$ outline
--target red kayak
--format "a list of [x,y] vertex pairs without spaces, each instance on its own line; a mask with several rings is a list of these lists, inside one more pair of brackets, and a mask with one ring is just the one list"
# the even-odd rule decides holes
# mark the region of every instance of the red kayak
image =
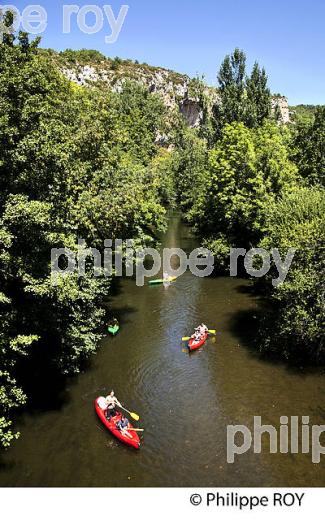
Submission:
[[203,346],[208,338],[208,333],[205,333],[199,341],[198,341],[193,338],[189,340],[188,347],[191,352],[192,351],[196,350]]
[[[105,397],[100,397],[95,400],[95,409],[97,414],[101,421],[108,430],[117,438],[123,443],[136,449],[139,449],[140,445],[140,440],[138,435],[136,431],[127,431],[127,434],[122,432],[116,427],[116,423],[121,419],[122,415],[119,411],[116,415],[109,420],[106,418],[105,411]],[[133,428],[132,424],[129,422],[129,428]]]

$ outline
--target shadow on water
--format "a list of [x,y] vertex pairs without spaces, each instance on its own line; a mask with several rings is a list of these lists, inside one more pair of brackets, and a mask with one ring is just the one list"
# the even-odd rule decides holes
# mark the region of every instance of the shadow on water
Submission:
[[[53,363],[51,354],[57,350],[57,345],[54,344],[48,345],[41,344],[34,347],[33,351],[29,357],[17,364],[16,375],[24,391],[28,397],[27,402],[22,411],[16,412],[16,418],[22,426],[24,422],[24,414],[37,415],[42,412],[59,411],[69,403],[71,387],[78,382],[78,375],[63,375],[59,370],[58,366]],[[127,326],[130,321],[130,316],[136,311],[134,307],[127,305],[114,309],[114,315],[119,321],[121,327]],[[82,361],[80,367],[80,374],[93,369],[94,355]],[[113,295],[103,304],[106,306],[110,305],[114,298],[123,294],[123,289],[120,283],[115,283]],[[105,324],[102,330],[103,338],[108,337]],[[102,346],[99,343],[98,349]]]
[[315,365],[315,363],[308,363],[303,351],[293,359],[285,359],[277,350],[265,350],[261,349],[261,343],[263,340],[263,333],[266,326],[270,334],[274,325],[274,315],[270,310],[266,302],[259,295],[259,291],[251,284],[249,285],[240,285],[236,287],[236,291],[258,301],[258,308],[254,309],[244,309],[237,311],[231,316],[230,325],[233,334],[237,336],[242,344],[251,355],[262,362],[273,366],[276,365],[283,367],[289,372],[301,375],[308,375],[325,373],[325,367]]
[[230,328],[231,332],[237,336],[242,344],[253,353],[254,351],[258,356],[258,343],[257,339],[259,330],[258,323],[259,319],[258,318],[259,313],[256,309],[252,310],[241,310],[236,312],[230,319]]
[[[239,285],[236,287],[236,291],[241,294],[245,294],[256,297],[259,293],[258,292],[254,286],[253,283],[250,283],[246,285]],[[248,278],[247,279],[248,281]]]
[[[18,379],[24,391],[28,397],[27,403],[24,407],[24,412],[31,414],[35,414],[52,410],[60,411],[69,399],[68,393],[66,391],[66,383],[67,377],[63,376],[51,360],[45,344],[40,344],[33,348],[31,355],[17,364],[17,369]],[[20,418],[21,414],[18,412],[16,417]]]
[[260,350],[260,326],[261,320],[265,314],[266,309],[262,299],[258,298],[254,287],[252,283],[247,284],[241,284],[236,286],[235,291],[240,294],[245,295],[253,301],[257,302],[257,306],[253,308],[242,309],[238,310],[232,314],[229,325],[233,334],[238,337],[242,345],[254,356],[259,359],[263,359],[263,355]]

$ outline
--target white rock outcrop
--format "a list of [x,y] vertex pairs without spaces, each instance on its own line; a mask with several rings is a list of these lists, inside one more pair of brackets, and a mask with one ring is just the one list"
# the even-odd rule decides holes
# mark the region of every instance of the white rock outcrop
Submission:
[[288,100],[286,97],[282,96],[274,96],[272,99],[272,110],[274,113],[278,106],[278,108],[281,115],[281,121],[284,125],[290,122],[290,113],[289,109]]
[[[162,98],[166,106],[170,108],[179,108],[183,116],[189,125],[194,128],[200,126],[203,116],[203,112],[197,97],[190,93],[190,85],[191,81],[188,76],[179,74],[163,69],[159,69],[147,66],[134,65],[132,68],[132,76],[126,69],[124,76],[119,69],[118,73],[113,69],[94,67],[90,65],[77,65],[72,69],[66,67],[61,70],[67,78],[80,86],[86,86],[98,82],[105,82],[112,91],[119,92],[123,91],[123,84],[128,80],[132,79],[147,87],[150,92],[159,94]],[[275,111],[277,106],[280,112],[282,121],[281,122],[285,124],[290,122],[290,116],[288,102],[287,98],[283,96],[274,96],[272,99],[272,110]],[[206,87],[206,96],[211,99],[211,107],[218,99],[218,93],[216,89]]]

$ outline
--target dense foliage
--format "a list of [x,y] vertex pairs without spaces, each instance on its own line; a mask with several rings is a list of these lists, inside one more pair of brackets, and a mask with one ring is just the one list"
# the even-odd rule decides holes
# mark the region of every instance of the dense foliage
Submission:
[[242,123],[233,123],[225,126],[220,140],[210,152],[206,172],[206,179],[201,185],[200,195],[196,198],[189,215],[190,219],[200,232],[210,238],[209,244],[212,250],[214,244],[219,247],[222,236],[227,244],[248,248],[257,243],[263,231],[264,223],[262,207],[275,199],[282,190],[289,189],[295,178],[295,168],[289,160],[282,130],[269,121],[256,130],[251,130]]
[[292,122],[297,123],[305,122],[306,123],[310,123],[314,120],[315,114],[318,108],[322,108],[320,106],[314,105],[299,105],[295,106],[291,106],[289,107],[290,111],[290,117]]
[[305,121],[298,124],[293,145],[293,159],[297,165],[301,174],[307,185],[316,185],[320,184],[325,186],[325,107],[318,107],[315,112],[315,117],[310,121]]
[[260,68],[256,62],[249,77],[246,73],[246,56],[244,52],[236,48],[233,54],[226,56],[221,66],[218,77],[220,101],[215,104],[214,109],[214,120],[217,138],[219,137],[225,124],[236,122],[241,122],[250,128],[255,128],[262,124],[264,120],[269,118],[271,111],[271,94],[267,84],[267,76],[265,70]]
[[[270,111],[270,96],[265,71],[255,64],[251,76],[246,75],[246,58],[244,53],[236,49],[232,55],[225,58],[218,75],[220,100],[214,107],[209,119],[202,95],[203,123],[197,138],[192,137],[184,160],[179,162],[177,181],[180,201],[188,221],[194,226],[204,243],[215,255],[217,270],[229,271],[230,247],[240,247],[248,250],[254,247],[262,247],[269,251],[276,247],[284,258],[291,247],[297,250],[286,281],[277,287],[272,286],[271,278],[277,278],[275,266],[264,280],[254,279],[256,289],[263,295],[267,305],[261,325],[261,334],[257,339],[258,346],[266,352],[272,351],[292,360],[302,359],[319,362],[325,360],[324,343],[325,306],[324,297],[324,181],[325,163],[324,142],[325,108],[320,106],[314,112],[314,117],[296,119],[299,122],[285,127],[280,123],[279,114]],[[214,136],[210,129],[215,128]]]
[[276,270],[273,265],[265,280],[264,292],[270,296],[271,310],[270,315],[263,320],[263,330],[267,337],[262,347],[267,350],[281,350],[282,355],[295,361],[307,359],[317,361],[324,361],[325,347],[324,335],[325,317],[325,282],[324,278],[325,262],[325,190],[318,188],[298,188],[280,200],[265,207],[265,236],[259,245],[269,251],[276,247],[284,258],[289,248],[296,248],[295,257],[285,282],[275,290],[271,287],[271,278],[275,276]]
[[13,37],[8,37],[0,46],[0,312],[0,444],[7,447],[15,435],[12,431],[10,415],[12,410],[25,402],[26,397],[19,383],[19,374],[23,369],[24,361],[36,356],[39,363],[56,368],[58,373],[78,372],[80,365],[97,347],[105,314],[103,303],[109,292],[110,280],[105,277],[93,277],[92,261],[87,267],[86,276],[79,278],[78,273],[60,278],[53,284],[51,278],[51,249],[66,247],[76,252],[79,237],[89,246],[103,250],[105,239],[132,238],[140,243],[150,239],[155,231],[164,229],[166,211],[161,203],[171,198],[173,189],[161,170],[162,152],[157,143],[157,135],[163,135],[166,128],[166,109],[159,98],[137,85],[127,84],[120,94],[104,91],[97,88],[83,89],[69,82],[53,64],[50,53],[38,52],[36,43],[30,43],[26,34],[20,34],[16,45]]

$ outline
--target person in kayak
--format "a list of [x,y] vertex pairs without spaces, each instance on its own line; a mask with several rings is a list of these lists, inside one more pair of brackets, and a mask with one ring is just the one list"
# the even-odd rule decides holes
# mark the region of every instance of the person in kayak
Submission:
[[116,318],[112,318],[108,324],[108,327],[114,328],[114,327],[119,325],[119,323],[117,319]]
[[196,342],[200,341],[202,336],[201,335],[200,331],[197,329],[199,328],[195,329],[195,333],[191,336],[193,340],[194,339]]
[[208,331],[208,329],[205,324],[202,323],[202,324],[197,327],[193,336],[191,337],[196,341],[200,341]]
[[110,394],[106,397],[106,402],[107,406],[106,411],[106,417],[109,421],[112,417],[114,417],[116,413],[116,406],[121,406],[121,404],[117,399],[115,396],[113,389]]
[[170,280],[170,278],[168,272],[164,272],[163,274],[163,278],[164,282],[169,282]]
[[207,332],[208,334],[208,329],[206,325],[203,322],[198,328],[202,336],[206,334]]
[[128,428],[129,426],[129,422],[127,418],[123,416],[122,415],[119,421],[117,421],[116,426],[120,432],[124,435],[128,436],[128,437],[132,438],[132,435],[129,433]]

